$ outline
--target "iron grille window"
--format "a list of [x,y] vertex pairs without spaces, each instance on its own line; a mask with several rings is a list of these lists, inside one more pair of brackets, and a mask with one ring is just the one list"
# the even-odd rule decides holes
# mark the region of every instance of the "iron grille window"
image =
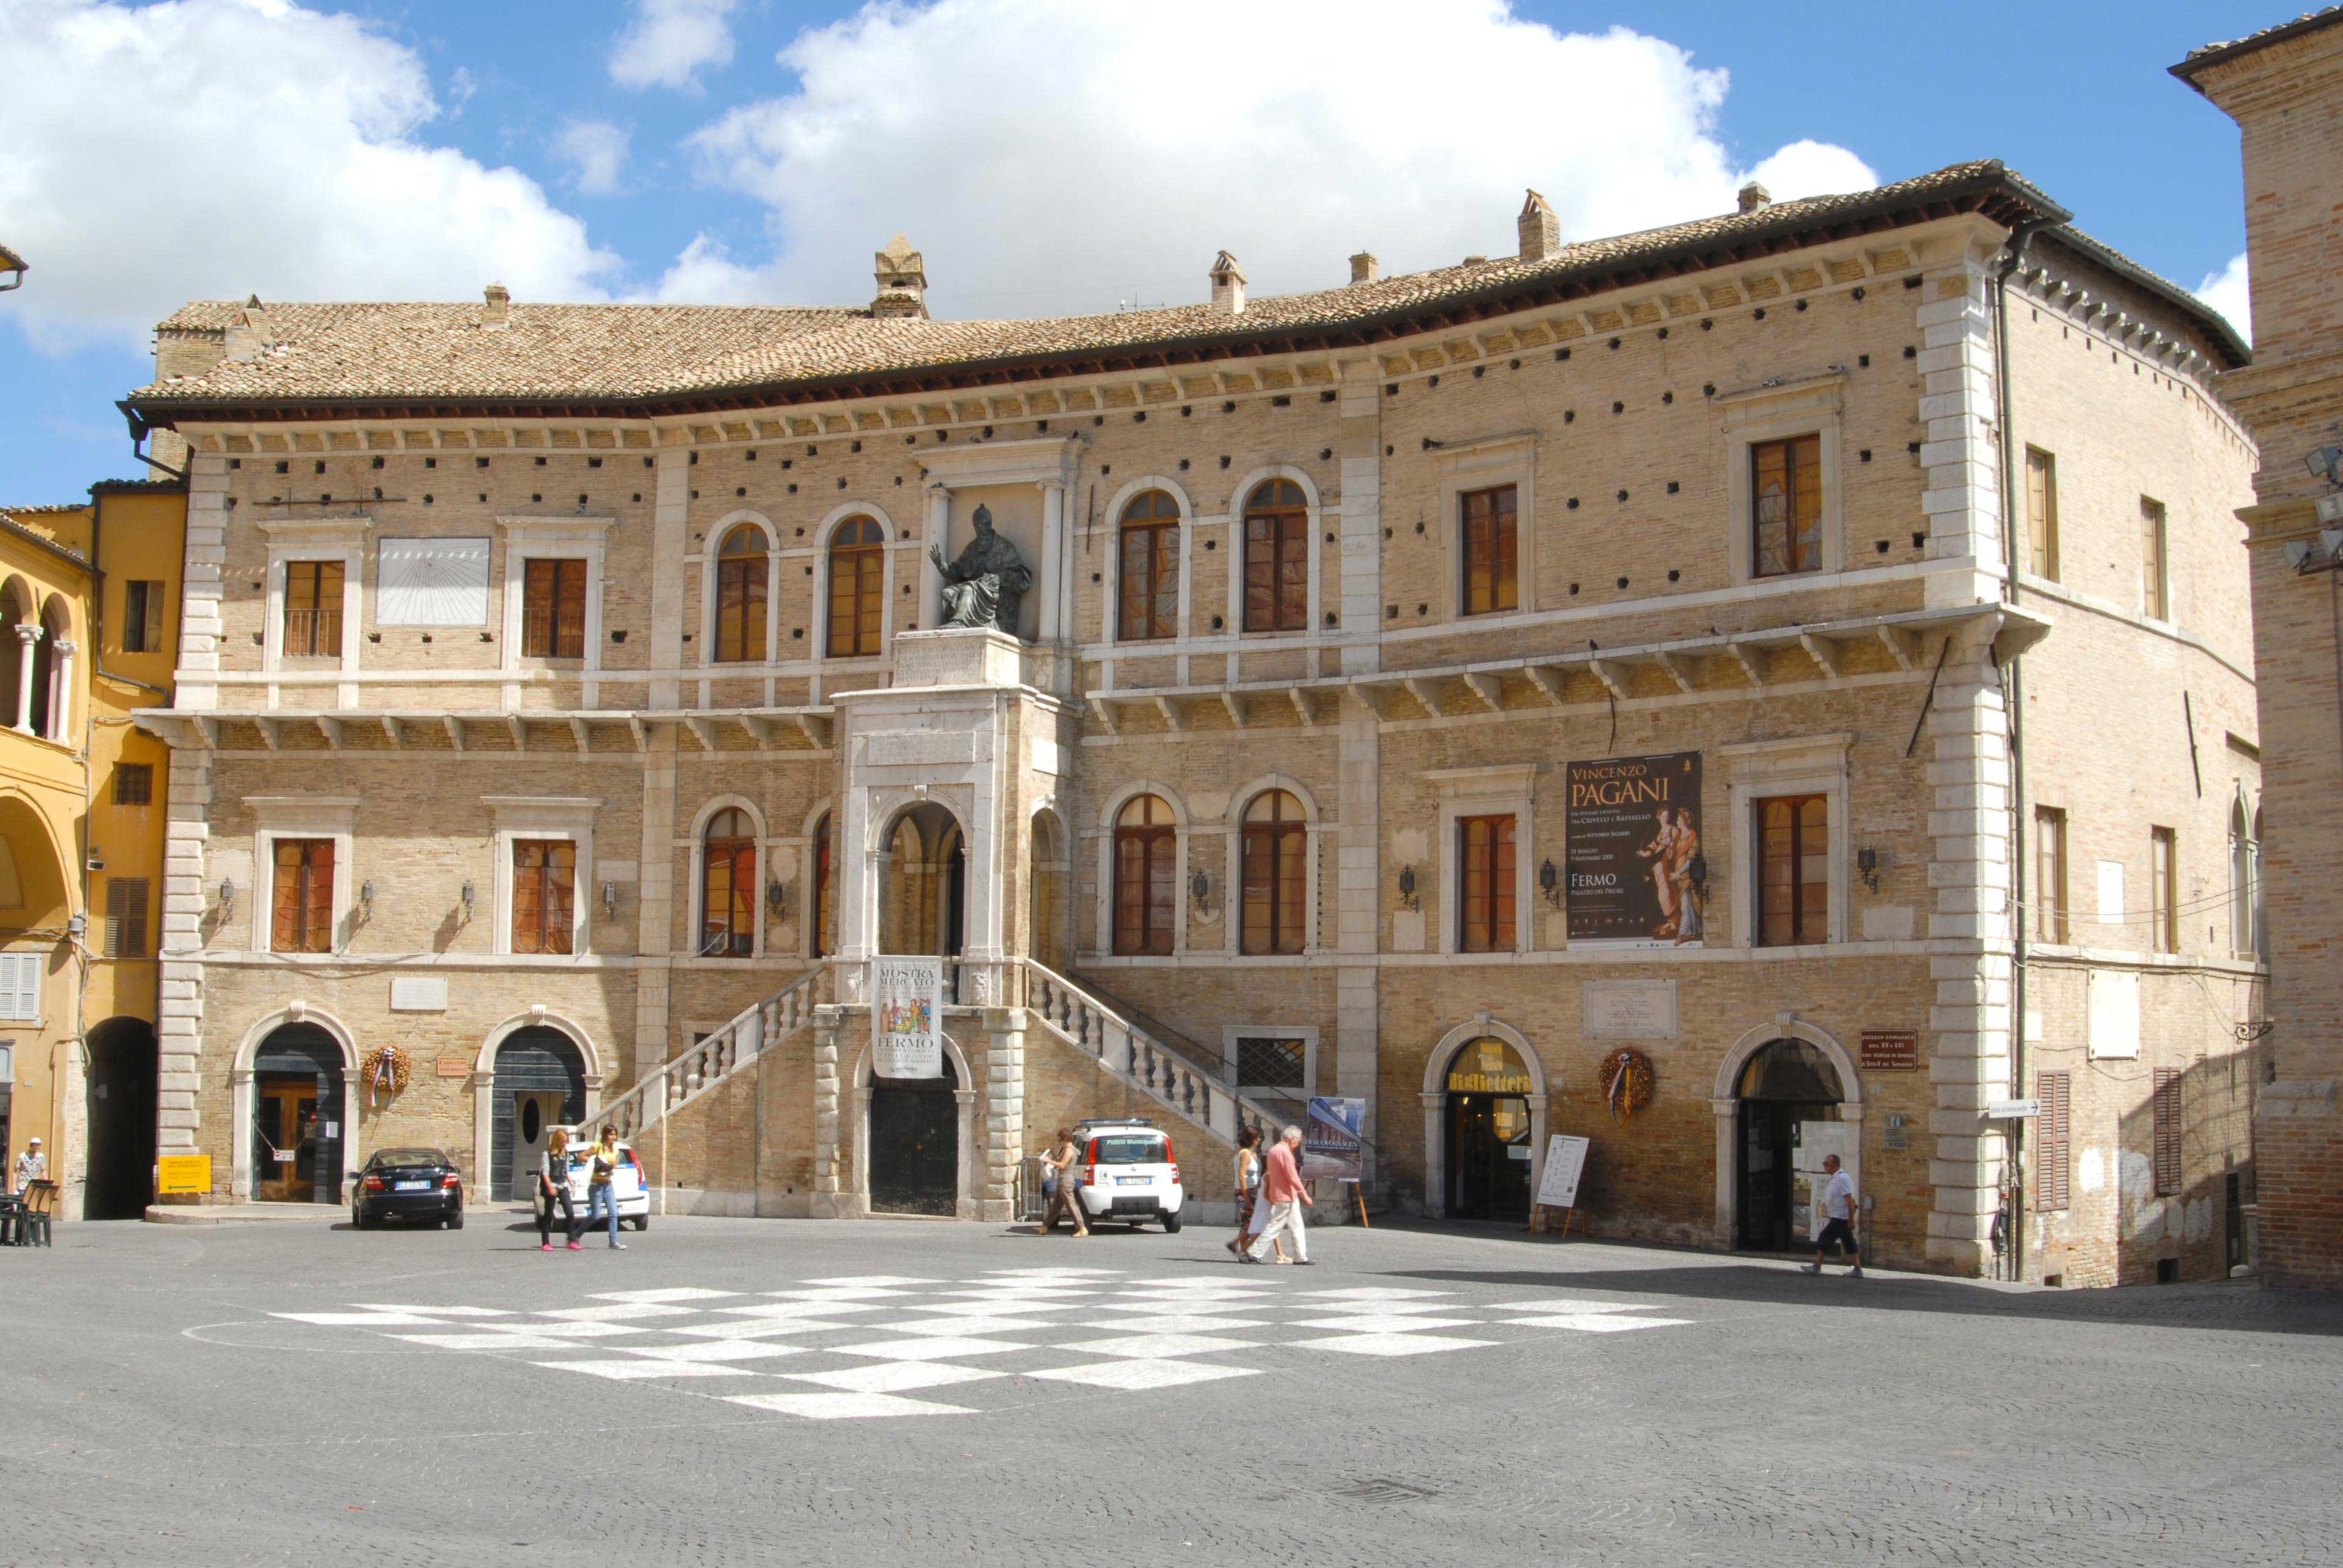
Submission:
[[1459,892],[1458,950],[1465,952],[1513,951],[1516,945],[1515,910],[1515,826],[1513,815],[1458,818]]
[[513,843],[512,952],[532,954],[570,954],[574,950],[576,844],[569,840],[522,840]]
[[874,657],[880,654],[884,598],[884,534],[875,519],[860,517],[846,519],[833,531],[829,554],[830,566],[827,652],[830,658]]
[[1122,513],[1120,538],[1118,637],[1124,641],[1168,639],[1178,634],[1179,514],[1176,500],[1164,491],[1149,490],[1133,498]]
[[146,878],[111,878],[107,883],[105,935],[105,955],[109,958],[143,958],[148,955],[148,915],[151,882]]
[[113,771],[113,804],[125,807],[143,807],[152,804],[153,768],[151,764],[118,763]]
[[1759,864],[1758,946],[1784,946],[1819,943],[1828,940],[1828,809],[1825,796],[1815,794],[1760,799],[1755,806]]
[[588,562],[580,558],[538,558],[525,561],[523,655],[537,658],[575,658],[583,657]]
[[1258,1038],[1240,1038],[1237,1042],[1237,1081],[1240,1088],[1306,1089],[1306,1044],[1301,1040]]
[[1761,578],[1813,571],[1820,568],[1822,494],[1819,436],[1808,435],[1786,439],[1755,443],[1750,447],[1754,575]]
[[284,609],[283,650],[287,657],[338,657],[342,651],[345,563],[339,560],[300,560],[287,562]]
[[1298,484],[1278,478],[1257,487],[1246,503],[1243,629],[1248,632],[1301,630],[1307,627],[1309,529],[1305,498]]
[[1508,485],[1462,495],[1462,608],[1467,615],[1510,610],[1518,608],[1517,487]]
[[2036,1209],[2045,1211],[2065,1211],[2069,1207],[2071,1171],[2071,1074],[2065,1072],[2044,1072],[2037,1075],[2036,1094],[2040,1101],[2036,1162]]
[[2154,1187],[2157,1197],[2178,1194],[2183,1187],[2181,1072],[2175,1069],[2157,1069],[2154,1070],[2152,1108]]

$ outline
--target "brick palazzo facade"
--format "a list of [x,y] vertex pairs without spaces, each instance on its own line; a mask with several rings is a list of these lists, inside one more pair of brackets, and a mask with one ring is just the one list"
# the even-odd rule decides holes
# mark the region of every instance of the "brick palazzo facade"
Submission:
[[[1773,204],[1629,237],[1570,244],[1533,194],[1512,256],[1387,279],[1362,255],[1347,287],[1250,301],[1235,258],[1214,262],[1209,305],[1098,317],[990,324],[930,320],[922,259],[900,241],[880,255],[874,304],[848,309],[442,305],[191,304],[161,325],[157,379],[129,405],[193,470],[177,703],[145,719],[175,746],[163,990],[164,1141],[215,1155],[218,1200],[339,1194],[338,1173],[377,1145],[432,1141],[471,1161],[485,1197],[547,1122],[608,1113],[634,1131],[674,1209],[819,1215],[904,1207],[1005,1216],[1022,1153],[1075,1114],[1144,1112],[1171,1127],[1198,1197],[1225,1202],[1228,1137],[1316,1093],[1366,1101],[1373,1195],[1410,1211],[1520,1218],[1552,1132],[1594,1139],[1580,1207],[1593,1231],[1717,1247],[1797,1245],[1791,1162],[1843,1144],[1883,1261],[1967,1274],[1993,1270],[2006,1216],[2027,1276],[2082,1283],[2221,1274],[2237,1254],[2252,1077],[2237,1030],[2260,1011],[2252,920],[2236,921],[2232,823],[2258,799],[2253,663],[2237,522],[2256,452],[2208,384],[2244,347],[2193,298],[2075,231],[2055,202],[1992,162],[1854,195]],[[950,1099],[871,1078],[861,961],[880,950],[959,956]],[[933,545],[956,558],[982,508],[1032,569],[1017,638],[942,628]],[[1650,1101],[1615,1120],[1602,1063],[1624,1048],[1651,1063]],[[403,1091],[361,1081],[383,1045],[407,1053]],[[1986,1118],[2012,1092],[2046,1099],[2038,1122]]]
[[2255,501],[2239,511],[2248,529],[2257,662],[2265,673],[2258,714],[2269,757],[2265,856],[2271,938],[2267,1069],[2257,1103],[2259,1271],[2272,1285],[2343,1288],[2343,1124],[2336,1097],[2343,1062],[2343,685],[2338,683],[2343,598],[2343,8],[2332,7],[2240,40],[2197,50],[2172,70],[2235,119],[2241,127],[2256,363],[2221,377],[2219,391],[2245,417],[2264,457],[2253,478]]

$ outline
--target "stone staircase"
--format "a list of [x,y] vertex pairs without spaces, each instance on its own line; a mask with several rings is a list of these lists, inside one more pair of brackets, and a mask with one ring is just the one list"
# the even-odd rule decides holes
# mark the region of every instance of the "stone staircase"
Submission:
[[640,1134],[745,1070],[787,1038],[810,1023],[830,969],[823,963],[804,972],[779,990],[742,1011],[714,1032],[654,1070],[618,1097],[603,1104],[598,1123],[616,1126],[620,1138],[632,1143]]

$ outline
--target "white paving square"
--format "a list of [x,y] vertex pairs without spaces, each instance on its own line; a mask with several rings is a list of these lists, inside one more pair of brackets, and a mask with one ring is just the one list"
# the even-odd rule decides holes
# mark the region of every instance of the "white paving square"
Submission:
[[935,1316],[877,1321],[867,1320],[856,1324],[856,1328],[924,1336],[940,1334],[983,1337],[1067,1328],[1078,1326],[1028,1318],[1002,1316]]
[[857,1392],[890,1393],[1000,1378],[1009,1375],[1000,1372],[945,1363],[917,1362],[885,1362],[832,1372],[784,1374],[788,1381],[814,1383]]
[[1095,1323],[1085,1326],[1150,1334],[1212,1334],[1232,1330],[1262,1329],[1273,1326],[1269,1321],[1199,1312],[1152,1312],[1127,1317],[1110,1323]]
[[624,1322],[689,1315],[691,1309],[649,1302],[612,1302],[598,1306],[558,1310],[539,1313],[539,1317],[578,1322]]
[[950,1301],[932,1300],[920,1302],[915,1311],[927,1315],[970,1318],[989,1317],[1005,1312],[1022,1314],[1047,1312],[1062,1313],[1073,1308],[1051,1306],[1040,1299],[1020,1297],[993,1301]]
[[740,1294],[734,1292],[691,1288],[669,1288],[591,1293],[594,1300],[623,1302],[629,1302],[669,1303],[730,1298]]
[[618,1381],[630,1381],[685,1377],[737,1376],[756,1375],[738,1368],[698,1362],[629,1359],[584,1361],[537,1362],[532,1364],[551,1369],[576,1372]]
[[633,1336],[648,1332],[642,1325],[620,1322],[554,1321],[539,1321],[506,1324],[478,1324],[484,1332],[499,1332],[534,1336],[556,1336],[567,1340],[584,1340]]
[[887,1287],[939,1284],[951,1282],[930,1278],[886,1275],[870,1275],[814,1279],[802,1282],[807,1286],[839,1287]]
[[790,1319],[786,1320],[735,1319],[675,1326],[667,1332],[693,1338],[718,1341],[740,1341],[778,1339],[789,1336],[869,1328],[868,1324],[856,1324],[834,1321]]
[[1091,1341],[1059,1347],[1066,1352],[1143,1359],[1176,1358],[1252,1348],[1246,1342],[1212,1336],[1175,1333],[1150,1333]]
[[384,1310],[380,1311],[325,1312],[271,1312],[272,1317],[322,1326],[388,1327],[402,1326],[446,1326],[450,1320],[444,1316],[431,1316],[419,1313]]
[[514,1316],[514,1312],[508,1310],[469,1306],[455,1306],[438,1307],[412,1303],[352,1303],[356,1307],[371,1311],[422,1313],[436,1318],[484,1318]]
[[1450,1328],[1478,1326],[1480,1320],[1453,1318],[1428,1318],[1390,1313],[1365,1313],[1353,1315],[1289,1320],[1293,1327],[1336,1329],[1363,1333],[1407,1333]]
[[1423,1333],[1360,1333],[1300,1342],[1293,1348],[1322,1350],[1350,1354],[1396,1357],[1483,1347],[1495,1342]]
[[888,1394],[836,1392],[729,1396],[729,1402],[809,1419],[821,1420],[973,1413],[968,1408]]
[[1023,1373],[1027,1377],[1124,1390],[1146,1390],[1259,1374],[1260,1369],[1235,1367],[1174,1360],[1127,1359]]
[[1297,1292],[1311,1298],[1363,1302],[1396,1302],[1414,1299],[1453,1298],[1456,1292],[1409,1288],[1378,1287],[1351,1288]]
[[1504,1320],[1509,1325],[1570,1330],[1577,1332],[1604,1333],[1666,1327],[1686,1326],[1689,1321],[1607,1313],[1567,1313],[1537,1315]]
[[767,1292],[775,1301],[827,1303],[874,1301],[905,1297],[914,1292],[900,1288],[874,1286],[840,1286],[817,1289],[796,1289]]
[[458,1332],[427,1334],[399,1334],[392,1336],[405,1342],[448,1350],[471,1351],[569,1350],[578,1348],[566,1339],[515,1333]]
[[829,1347],[830,1353],[855,1355],[881,1360],[910,1362],[921,1361],[944,1362],[957,1357],[1003,1353],[1033,1348],[1028,1345],[1010,1342],[951,1336],[940,1336],[865,1343],[860,1345]]
[[798,1301],[794,1302],[769,1302],[711,1309],[722,1316],[772,1320],[836,1318],[853,1314],[878,1312],[881,1308],[870,1303],[840,1301],[829,1302]]
[[1641,1312],[1654,1310],[1650,1305],[1636,1303],[1623,1303],[1614,1300],[1587,1300],[1566,1298],[1553,1298],[1541,1301],[1523,1301],[1501,1303],[1475,1309],[1490,1312],[1535,1312],[1544,1314]]
[[721,1339],[698,1341],[679,1344],[626,1347],[627,1354],[669,1361],[711,1363],[755,1361],[805,1354],[806,1347],[777,1344],[763,1340]]

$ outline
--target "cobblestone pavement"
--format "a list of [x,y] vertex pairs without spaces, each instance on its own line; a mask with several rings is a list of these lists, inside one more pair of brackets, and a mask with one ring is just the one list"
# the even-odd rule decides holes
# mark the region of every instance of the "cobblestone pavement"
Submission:
[[32,1564],[569,1563],[585,1553],[618,1564],[1233,1562],[1333,1563],[2327,1563],[2342,1562],[2343,1300],[2265,1294],[2247,1283],[2062,1293],[1888,1274],[1810,1279],[1780,1263],[1527,1238],[1494,1229],[1316,1231],[1311,1270],[1235,1267],[1214,1232],[1105,1234],[1080,1242],[965,1224],[659,1220],[622,1252],[539,1253],[521,1215],[481,1215],[464,1231],[355,1231],[326,1222],[201,1228],[62,1226],[55,1249],[0,1251],[0,1430],[7,1432],[0,1562]]

